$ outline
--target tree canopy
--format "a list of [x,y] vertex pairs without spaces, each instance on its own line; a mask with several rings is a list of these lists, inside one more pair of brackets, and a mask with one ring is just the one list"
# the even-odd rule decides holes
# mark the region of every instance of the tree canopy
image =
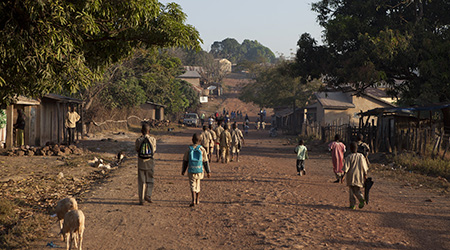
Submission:
[[85,108],[89,110],[88,114],[92,113],[92,108],[121,109],[133,108],[138,106],[146,101],[150,101],[165,105],[167,113],[172,114],[183,112],[186,108],[195,109],[199,103],[198,93],[193,90],[188,82],[175,78],[182,73],[181,60],[168,54],[166,50],[151,50],[141,49],[136,51],[132,57],[117,64],[109,68],[104,79],[94,84],[82,91],[82,97],[86,102]]
[[304,106],[311,97],[314,91],[318,90],[320,84],[314,81],[307,84],[304,84],[299,77],[294,76],[294,63],[287,61],[282,61],[275,65],[258,65],[251,69],[251,73],[255,76],[255,80],[245,85],[241,92],[240,99],[246,102],[252,102],[261,107],[293,106],[298,107]]
[[401,97],[401,101],[406,104],[421,104],[433,102],[442,102],[450,100],[450,40],[450,14],[450,2],[442,1],[419,0],[393,1],[378,1],[374,0],[360,1],[322,0],[313,4],[312,9],[318,13],[319,24],[324,28],[324,44],[320,45],[307,34],[303,34],[298,42],[298,49],[296,57],[297,67],[297,74],[306,79],[311,79],[323,75],[329,84],[337,85],[346,84],[351,84],[360,89],[381,84],[386,85],[392,94]]
[[275,56],[273,52],[268,48],[264,46],[257,41],[247,40],[249,39],[244,40],[242,44],[239,44],[235,39],[231,38],[227,38],[221,41],[216,41],[211,45],[211,49],[210,53],[214,55],[215,58],[224,58],[228,59],[231,63],[241,63],[246,61],[259,62],[259,63],[266,62],[272,62],[275,60]]
[[97,0],[44,1],[36,0],[5,0],[0,3],[0,103],[8,103],[12,97],[16,95],[37,96],[54,91],[68,90],[74,92],[96,80],[102,77],[104,69],[130,55],[134,48],[142,46],[150,47],[187,46],[198,48],[200,40],[199,33],[193,26],[185,24],[186,16],[182,11],[179,5],[172,3],[164,5],[154,0],[107,1]]

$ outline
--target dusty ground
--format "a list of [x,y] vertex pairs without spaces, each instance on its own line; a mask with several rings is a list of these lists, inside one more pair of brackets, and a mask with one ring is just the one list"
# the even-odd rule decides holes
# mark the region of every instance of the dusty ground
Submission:
[[[158,134],[157,163],[155,173],[154,203],[139,207],[137,193],[137,159],[132,153],[132,146],[138,134],[110,135],[112,141],[99,141],[100,137],[83,142],[84,147],[99,154],[111,157],[119,150],[126,149],[129,156],[120,168],[112,172],[112,176],[86,193],[82,192],[76,197],[86,216],[86,230],[84,236],[84,249],[450,249],[450,197],[413,185],[408,185],[371,173],[375,181],[369,205],[359,210],[348,210],[348,190],[344,185],[332,183],[334,179],[330,157],[322,147],[308,145],[312,150],[306,164],[307,176],[296,176],[294,146],[285,137],[270,138],[267,131],[250,130],[240,161],[227,164],[212,162],[212,178],[202,180],[201,204],[193,208],[189,207],[190,197],[187,176],[181,176],[181,158],[193,134],[201,129],[188,128],[182,131]],[[253,112],[259,108],[240,103],[233,94],[209,104],[211,110],[225,106],[232,111],[232,105]],[[31,249],[46,249],[45,244],[52,241],[59,246],[64,246],[57,236],[58,227],[55,222],[44,240],[32,242]],[[58,166],[52,175],[63,169],[68,176],[75,171]],[[88,171],[88,166],[80,166]]]
[[[137,205],[136,159],[131,158],[102,186],[81,198],[80,207],[86,214],[85,249],[283,249],[450,249],[450,220],[448,196],[441,196],[379,178],[374,176],[376,184],[373,188],[369,205],[360,210],[348,210],[348,189],[341,184],[334,184],[330,156],[321,152],[312,152],[306,164],[308,175],[300,177],[295,175],[295,158],[293,154],[293,145],[286,145],[286,139],[270,139],[265,131],[250,131],[240,162],[232,162],[228,164],[212,163],[212,178],[203,180],[201,205],[193,208],[188,207],[190,199],[187,177],[180,175],[182,153],[196,129],[190,129],[184,132],[161,136],[158,145],[157,165],[153,204]],[[46,240],[58,242],[58,238],[52,237]],[[56,225],[51,232],[56,233]],[[43,247],[37,244],[36,249]]]

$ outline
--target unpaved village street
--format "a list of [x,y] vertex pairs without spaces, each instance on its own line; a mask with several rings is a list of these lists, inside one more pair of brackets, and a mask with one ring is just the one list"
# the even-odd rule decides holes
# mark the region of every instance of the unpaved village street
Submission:
[[[306,164],[307,176],[296,176],[294,145],[288,145],[285,138],[270,138],[267,131],[249,131],[240,162],[225,164],[212,162],[212,178],[203,180],[200,205],[192,208],[187,205],[191,202],[187,176],[181,176],[181,160],[193,133],[201,130],[191,128],[180,132],[158,136],[157,161],[155,173],[154,203],[139,207],[137,193],[137,159],[131,155],[106,183],[81,198],[79,205],[86,215],[86,226],[83,249],[93,250],[102,249],[450,249],[450,220],[448,196],[442,196],[409,187],[369,174],[375,181],[369,205],[359,210],[348,210],[348,189],[342,184],[331,183],[334,179],[330,157],[325,150],[312,150]],[[47,238],[61,246],[65,245],[56,237],[57,229],[56,223],[51,232],[55,237]],[[128,144],[131,151],[134,140],[131,136],[120,141],[121,148]],[[42,246],[34,246],[40,250]]]

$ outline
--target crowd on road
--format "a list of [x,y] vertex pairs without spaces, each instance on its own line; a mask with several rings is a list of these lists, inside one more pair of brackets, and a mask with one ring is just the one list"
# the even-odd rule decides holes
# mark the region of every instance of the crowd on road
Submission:
[[[192,199],[191,206],[199,205],[200,180],[204,178],[204,171],[209,178],[211,172],[209,164],[212,160],[214,155],[216,161],[225,164],[231,161],[235,161],[239,162],[239,154],[241,149],[244,144],[244,134],[238,127],[236,119],[242,116],[242,112],[238,111],[231,111],[231,118],[229,112],[224,108],[221,116],[218,112],[209,117],[207,126],[202,120],[202,132],[193,134],[192,143],[184,154],[183,161],[182,174],[188,173]],[[336,183],[343,183],[345,178],[349,187],[350,199],[350,208],[354,209],[356,202],[355,196],[359,202],[359,208],[363,208],[367,198],[360,192],[366,182],[369,162],[368,159],[369,146],[363,142],[361,135],[358,139],[358,142],[352,142],[350,145],[351,154],[344,158],[344,154],[346,151],[346,145],[340,141],[340,136],[336,135],[335,140],[328,145],[332,160],[333,170],[336,176]],[[146,201],[151,202],[151,197],[153,186],[153,174],[154,162],[153,155],[156,149],[156,140],[149,135],[150,131],[149,125],[145,124],[142,127],[142,136],[136,140],[136,150],[139,154],[138,165],[139,202],[142,204]],[[305,175],[306,171],[305,162],[308,158],[308,152],[303,140],[299,140],[298,144],[294,151],[297,156],[296,169],[299,176]],[[257,120],[257,130],[261,125],[263,129],[265,125],[264,121],[266,114],[265,110],[260,110]],[[245,134],[248,134],[249,122],[248,116],[246,113],[243,125]]]

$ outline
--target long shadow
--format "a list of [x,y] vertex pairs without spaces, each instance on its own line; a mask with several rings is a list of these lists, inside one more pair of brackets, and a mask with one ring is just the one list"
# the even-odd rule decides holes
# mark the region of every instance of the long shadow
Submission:
[[374,243],[375,242],[370,242],[358,240],[353,240],[333,239],[327,239],[324,241],[333,244],[339,244],[343,245],[352,246],[352,248],[363,249],[373,249],[377,248],[388,249],[422,249],[420,248],[413,248],[409,246],[405,246],[398,244],[390,244],[382,242]]
[[[445,249],[444,242],[449,239],[447,238],[450,227],[450,216],[440,215],[427,215],[412,213],[388,212],[365,210],[358,210],[353,212],[360,214],[357,216],[365,217],[361,214],[368,213],[380,215],[383,220],[382,224],[384,227],[395,228],[408,232],[410,234],[416,236],[414,238],[421,247],[417,248],[413,248],[395,244],[395,248],[423,249],[428,245],[424,242],[425,240],[434,245],[435,249]],[[431,230],[423,227],[429,225],[423,224],[418,220],[428,220],[432,219],[440,221],[445,225],[447,225],[447,228],[435,228]],[[348,208],[331,205],[317,204],[301,204],[300,206],[331,210],[349,210]],[[353,241],[345,243],[338,241],[331,243],[354,244]],[[410,220],[414,219],[416,223],[411,225],[410,221]],[[386,248],[386,246],[381,246],[381,248]],[[371,248],[375,246],[370,245]],[[374,243],[366,243],[370,244]]]

